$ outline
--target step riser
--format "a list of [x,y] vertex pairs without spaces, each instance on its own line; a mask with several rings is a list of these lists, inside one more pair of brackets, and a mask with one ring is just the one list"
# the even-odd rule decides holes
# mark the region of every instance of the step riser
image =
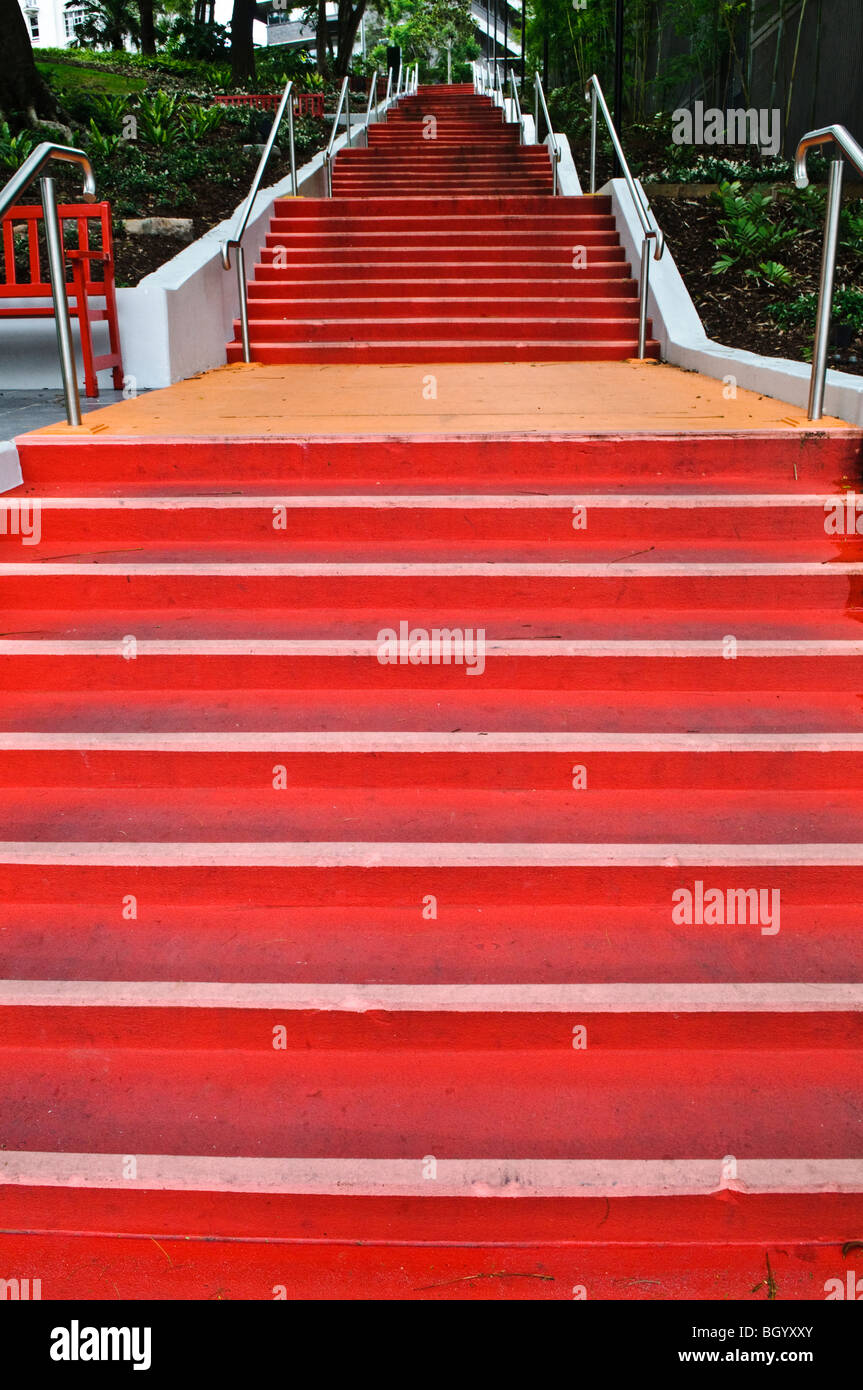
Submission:
[[[306,692],[309,703],[322,702],[328,692],[350,704],[349,690],[372,692],[375,696],[417,697],[430,691],[455,703],[452,714],[462,717],[472,698],[507,691],[524,700],[525,727],[530,727],[530,696],[573,691],[623,695],[635,686],[644,692],[723,696],[736,692],[753,697],[759,692],[850,692],[860,689],[863,660],[860,656],[761,658],[620,658],[496,656],[486,649],[481,673],[471,677],[467,664],[381,664],[376,656],[208,655],[205,662],[199,656],[141,653],[134,659],[125,659],[120,635],[134,625],[138,642],[159,641],[165,626],[122,608],[114,621],[97,624],[94,639],[113,643],[112,652],[96,656],[6,656],[0,651],[0,668],[8,694],[0,708],[13,707],[3,727],[23,728],[20,701],[26,693],[73,692],[83,686],[94,692],[165,693],[202,692]],[[366,625],[365,641],[375,645],[378,632],[405,620],[429,630],[434,626],[482,627],[482,616],[460,611],[452,615],[407,614],[392,611],[366,623],[351,622],[352,630]],[[202,609],[185,606],[178,608],[177,618],[215,640],[227,630]],[[239,640],[250,629],[248,623],[226,629]],[[63,611],[53,614],[52,629],[64,633]],[[326,617],[313,609],[307,613],[306,628]],[[81,618],[75,630],[77,639],[89,626]],[[27,611],[27,620],[35,624],[39,614]],[[345,717],[335,727],[352,725]],[[66,618],[71,627],[75,609]]]
[[[203,549],[234,559],[228,547],[243,545],[242,559],[266,551],[268,561],[291,560],[308,550],[308,559],[348,558],[351,548],[370,549],[369,559],[382,559],[397,546],[404,547],[404,559],[447,558],[440,548],[457,547],[459,556],[468,559],[480,550],[483,557],[518,560],[511,547],[526,546],[532,559],[579,560],[607,548],[604,559],[617,559],[621,542],[654,547],[678,547],[694,560],[718,561],[731,555],[730,534],[753,559],[789,561],[788,542],[822,547],[823,554],[827,502],[794,507],[767,503],[762,507],[723,506],[720,494],[713,505],[644,506],[639,495],[630,506],[605,507],[588,495],[574,496],[558,506],[459,507],[399,506],[397,493],[382,506],[352,506],[347,502],[324,506],[282,505],[278,496],[254,506],[176,505],[172,507],[58,508],[24,501],[23,528],[35,536],[31,506],[40,509],[37,546],[9,536],[0,541],[0,564],[68,554],[70,544],[83,559],[90,548],[121,552],[144,542],[157,560],[166,546],[188,551],[191,560]],[[863,560],[863,539],[830,538],[841,561]]]
[[[275,218],[271,219],[269,235],[274,236],[310,230],[331,234],[343,234],[352,239],[367,233],[384,231],[393,233],[395,239],[402,233],[428,232],[475,231],[484,236],[491,229],[502,232],[527,232],[535,239],[538,233],[536,219],[529,215],[489,217],[473,216],[411,216],[407,214],[401,216],[364,218],[359,214],[353,217],[344,214],[328,218]],[[549,217],[542,220],[540,231],[605,231],[613,235],[617,230],[611,217],[593,216],[585,213],[568,216]]]
[[[341,1048],[274,1050],[272,1029],[263,1052],[219,1050],[219,1064],[206,1049],[15,1049],[0,1055],[0,1095],[7,1115],[4,1131],[8,1150],[122,1154],[220,1154],[226,1156],[414,1160],[420,1183],[429,1135],[456,1136],[435,1146],[438,1159],[493,1158],[658,1161],[666,1158],[671,1133],[677,1150],[692,1160],[715,1160],[719,1179],[723,1151],[743,1158],[792,1152],[820,1161],[855,1152],[860,1089],[863,1084],[863,1049],[766,1050],[753,1056],[740,1049],[685,1049],[663,1055],[660,1076],[651,1053],[596,1048],[573,1053],[571,1015],[561,1022],[559,1046],[542,1051],[499,1050],[492,1065],[470,1053],[417,1048],[345,1055]],[[752,1109],[745,1100],[756,1084],[763,1103]],[[58,1107],[57,1095],[74,1097],[74,1104]]]
[[[592,299],[585,303],[576,298],[541,299],[527,307],[520,299],[453,297],[423,298],[421,293],[415,298],[379,298],[372,302],[335,296],[328,298],[283,305],[276,299],[264,301],[257,299],[250,306],[250,322],[257,326],[255,335],[272,339],[274,326],[278,330],[274,336],[281,337],[280,320],[331,318],[341,321],[366,315],[365,324],[377,320],[397,321],[407,319],[415,320],[427,331],[429,315],[445,313],[459,319],[506,320],[510,323],[516,317],[523,323],[535,318],[546,330],[551,322],[562,319],[579,324],[579,337],[589,337],[590,333],[583,330],[586,322],[607,317],[616,320],[637,318],[637,300],[620,296],[612,300]],[[234,320],[235,333],[239,331],[239,320]]]
[[[43,1270],[43,1298],[101,1300],[113,1283],[130,1299],[200,1299],[387,1300],[529,1301],[573,1299],[573,1290],[586,1290],[585,1297],[611,1300],[742,1299],[765,1281],[767,1257],[784,1300],[820,1298],[835,1278],[844,1287],[845,1263],[835,1255],[854,1219],[831,1241],[813,1238],[792,1240],[751,1244],[704,1243],[693,1230],[689,1242],[666,1249],[652,1234],[647,1247],[610,1240],[601,1246],[569,1239],[572,1215],[562,1215],[553,1239],[529,1238],[508,1244],[505,1238],[489,1238],[488,1247],[462,1242],[463,1222],[454,1217],[450,1239],[437,1230],[427,1243],[377,1241],[365,1249],[367,1223],[355,1204],[363,1199],[342,1196],[338,1210],[353,1219],[342,1242],[323,1231],[320,1244],[299,1236],[295,1242],[244,1239],[243,1243],[211,1235],[188,1239],[164,1234],[166,1229],[185,1231],[174,1204],[167,1209],[148,1193],[136,1194],[135,1215],[147,1228],[160,1231],[159,1250],[148,1235],[119,1239],[110,1234],[66,1235],[0,1236],[0,1253],[5,1267]],[[656,1232],[664,1232],[676,1200],[655,1199],[651,1206]],[[408,1219],[416,1217],[426,1199],[383,1198]],[[309,1209],[318,1215],[320,1199],[287,1198],[293,1213]],[[584,1199],[597,1224],[606,1203]],[[91,1193],[114,1210],[120,1194]],[[69,1223],[93,1230],[72,1207]],[[506,1199],[483,1198],[483,1206],[515,1205]],[[79,1209],[85,1204],[83,1193],[71,1194]],[[259,1198],[271,1213],[273,1198]]]
[[[852,431],[831,433],[814,450],[803,436],[750,434],[694,434],[684,438],[631,434],[612,436],[449,438],[444,451],[437,439],[419,435],[409,440],[341,437],[329,439],[160,440],[157,451],[147,439],[99,437],[62,439],[48,435],[22,436],[18,445],[28,492],[37,494],[48,487],[63,496],[105,486],[108,492],[149,487],[162,496],[167,489],[184,493],[196,484],[235,490],[238,475],[247,487],[265,487],[269,494],[294,485],[320,492],[348,485],[368,493],[370,476],[377,484],[415,490],[420,483],[446,487],[447,491],[521,488],[546,494],[553,485],[578,493],[587,487],[630,491],[644,481],[667,489],[682,485],[776,493],[808,492],[821,487],[835,496],[844,481],[858,477],[860,444]],[[78,463],[74,450],[86,450]]]
[[[638,343],[634,338],[611,343],[592,342],[586,344],[531,341],[526,343],[502,344],[496,342],[458,343],[419,340],[406,344],[397,339],[379,344],[331,343],[321,342],[295,345],[252,341],[252,360],[263,364],[284,363],[326,364],[412,364],[436,360],[449,363],[618,361],[637,356]],[[233,363],[244,360],[240,344],[228,344],[228,362]],[[646,357],[659,359],[659,345],[655,342],[648,342]]]
[[[264,261],[254,268],[255,279],[250,286],[250,298],[257,294],[256,283],[266,285],[265,296],[272,293],[270,285],[285,283],[285,296],[290,297],[294,282],[317,281],[337,294],[339,284],[349,279],[361,280],[370,295],[379,294],[381,285],[392,279],[401,285],[405,282],[435,283],[444,288],[453,281],[470,274],[468,283],[478,289],[504,272],[501,263],[467,257],[471,267],[469,273],[463,261],[424,260],[422,256],[407,254],[394,259],[381,260],[377,252],[367,251],[362,259],[353,258],[347,253],[342,257],[332,252],[306,252],[292,256],[287,267]],[[598,248],[587,256],[585,266],[576,273],[569,263],[553,266],[543,262],[520,262],[517,279],[504,281],[504,292],[510,292],[514,286],[525,285],[525,293],[542,293],[550,279],[556,286],[565,277],[575,293],[632,293],[631,265],[619,255],[619,248],[609,248],[606,260]],[[351,287],[350,293],[363,293],[360,285]]]
[[345,1065],[361,1070],[365,1055],[406,1051],[422,1049],[430,1066],[445,1069],[447,1051],[499,1050],[509,1055],[502,1066],[538,1064],[531,1053],[573,1052],[573,1012],[585,1028],[590,1059],[619,1055],[623,1065],[636,1047],[667,1053],[660,1065],[673,1069],[682,1050],[685,1070],[704,1048],[753,1050],[757,1055],[746,1060],[754,1072],[782,1046],[808,1060],[815,1054],[829,1064],[829,1049],[843,1049],[850,1068],[858,1071],[863,1062],[863,1014],[841,1013],[748,1014],[739,1012],[703,1014],[599,1013],[588,1010],[557,1013],[406,1013],[375,1009],[373,1015],[339,1010],[266,1008],[66,1007],[58,1005],[19,1008],[0,1005],[0,1022],[4,1041],[0,1053],[0,1096],[12,1049],[112,1048],[125,1069],[140,1055],[145,1066],[155,1063],[149,1049],[167,1049],[173,1062],[186,1051],[224,1053],[227,1048],[240,1050],[263,1065],[272,1064],[274,1030],[284,1029],[281,1061],[288,1075],[298,1069],[295,1054],[309,1048],[350,1051]]
[[417,278],[363,280],[359,282],[322,278],[316,283],[291,278],[284,270],[279,278],[268,276],[265,283],[259,267],[259,279],[248,286],[249,301],[272,300],[286,310],[299,295],[307,299],[325,295],[337,299],[372,300],[396,296],[401,300],[412,296],[425,297],[437,288],[441,299],[469,295],[468,303],[476,302],[474,296],[483,299],[517,296],[522,305],[525,300],[561,298],[594,302],[608,298],[637,298],[637,287],[634,281],[578,278],[577,282],[562,279],[509,280],[479,279],[472,281],[461,279],[444,280],[437,276],[424,280]]
[[211,575],[126,573],[121,566],[117,574],[31,574],[23,578],[4,571],[0,577],[0,599],[10,615],[24,610],[107,609],[128,613],[155,607],[216,607],[249,611],[257,609],[354,611],[359,625],[393,613],[402,618],[421,612],[436,615],[440,625],[457,614],[468,615],[486,629],[502,609],[517,614],[534,610],[552,621],[566,614],[576,617],[587,609],[651,609],[720,610],[726,613],[814,610],[863,614],[863,575],[831,574],[829,565],[817,574],[757,576],[673,575],[614,575],[605,576],[459,575],[263,575],[230,573]]
[[574,197],[550,202],[545,196],[539,197],[502,195],[495,198],[480,197],[462,192],[452,199],[443,211],[435,198],[427,198],[423,207],[415,199],[397,198],[379,195],[360,204],[356,199],[325,198],[277,199],[273,205],[273,216],[281,220],[300,221],[343,216],[356,217],[364,212],[371,218],[427,213],[433,217],[442,215],[489,216],[530,216],[540,222],[547,217],[570,216],[609,216],[612,212],[610,196],[601,195]]
[[863,751],[795,752],[742,751],[661,753],[596,751],[589,742],[580,749],[574,737],[571,751],[552,753],[413,752],[287,751],[274,734],[270,750],[257,752],[172,752],[149,748],[133,752],[93,748],[3,749],[0,788],[129,790],[132,795],[143,789],[260,791],[272,787],[274,764],[284,769],[285,789],[405,789],[425,788],[461,794],[465,792],[570,792],[574,767],[583,767],[585,786],[592,792],[644,790],[647,794],[664,790],[746,792],[763,785],[778,791],[857,790],[863,785]]
[[[263,263],[271,262],[276,257],[283,262],[282,270],[289,270],[295,257],[300,261],[328,261],[339,266],[353,262],[395,262],[471,264],[512,266],[514,248],[490,242],[486,245],[459,245],[444,237],[436,241],[424,239],[408,244],[394,244],[371,236],[361,244],[341,247],[338,238],[299,237],[288,241],[274,237],[271,244],[263,247],[260,254]],[[583,243],[586,254],[580,258],[578,268],[573,266],[573,241],[564,237],[556,246],[542,249],[533,244],[525,247],[533,263],[542,264],[546,275],[565,273],[577,284],[580,269],[605,263],[624,262],[625,250],[601,233],[594,233]]]
[[[214,900],[183,906],[164,901],[164,886],[147,881],[160,900],[139,898],[137,920],[122,919],[117,906],[125,894],[111,901],[25,903],[1,910],[0,968],[5,979],[105,981],[188,981],[266,984],[277,978],[302,984],[343,983],[506,985],[526,977],[536,984],[685,984],[704,976],[706,959],[716,980],[744,984],[859,982],[863,979],[863,950],[857,916],[837,884],[835,903],[806,902],[792,884],[781,888],[781,931],[768,937],[746,919],[719,927],[679,926],[670,921],[669,901],[608,906],[576,901],[514,907],[477,897],[477,902],[445,902],[436,921],[422,918],[422,897],[386,905],[346,902],[339,906],[310,906],[291,899],[272,906]],[[731,889],[772,883],[774,870],[740,871]],[[717,885],[716,870],[709,870],[706,886]]]
[[[522,344],[532,342],[593,344],[637,338],[637,309],[621,299],[614,307],[614,317],[590,317],[576,306],[569,314],[552,319],[539,315],[518,320],[489,314],[467,318],[452,317],[447,319],[425,317],[416,312],[349,320],[342,315],[335,317],[341,306],[329,305],[333,316],[317,320],[306,317],[273,321],[260,313],[250,317],[250,336],[255,343],[313,344],[318,342],[355,343],[362,348],[383,341],[434,343],[438,340],[466,345],[476,340],[487,341],[499,328],[502,338]],[[239,336],[240,320],[234,320],[234,332]]]
[[[759,940],[763,970],[759,978],[773,978],[774,954],[781,956],[786,935],[786,914],[797,914],[797,931],[806,931],[804,915],[810,913],[810,933],[819,914],[828,908],[827,924],[839,919],[848,931],[863,891],[863,870],[856,865],[758,864],[741,854],[741,866],[697,861],[693,851],[676,867],[639,867],[628,863],[625,848],[614,867],[520,867],[504,862],[492,868],[471,863],[470,846],[464,846],[462,867],[416,867],[405,863],[416,844],[382,849],[379,856],[387,866],[273,867],[269,865],[200,867],[171,863],[171,845],[165,846],[165,865],[130,846],[119,848],[115,865],[60,864],[47,846],[32,864],[0,863],[4,912],[14,903],[57,912],[70,905],[100,913],[133,940],[138,929],[155,929],[158,916],[185,908],[197,930],[206,930],[209,913],[254,914],[258,906],[291,914],[288,926],[302,932],[306,913],[315,908],[327,928],[321,939],[340,925],[347,931],[352,911],[367,913],[381,931],[388,923],[410,955],[402,925],[412,913],[421,955],[423,934],[445,933],[448,911],[455,913],[449,951],[459,951],[458,927],[466,915],[474,915],[474,931],[500,937],[519,911],[527,914],[519,930],[527,934],[532,912],[560,913],[561,931],[577,934],[579,913],[587,909],[598,924],[606,910],[629,915],[628,945],[618,922],[616,952],[632,955],[642,919],[659,925],[663,932],[703,950],[708,939],[729,952],[742,931]],[[676,925],[670,920],[674,893],[684,887],[693,893],[698,882],[723,894],[754,886],[778,890],[782,907],[780,933],[766,938],[757,926]],[[485,966],[462,953],[460,979],[475,980]],[[627,978],[653,981],[652,962],[639,950],[639,970]],[[139,907],[138,925],[121,915],[126,895],[135,894]],[[383,979],[402,979],[399,952],[391,952]],[[438,919],[427,920],[422,914],[428,894],[438,899]],[[345,979],[352,960],[349,951],[335,979]],[[140,978],[162,978],[158,954],[152,960],[154,973]],[[853,963],[859,951],[860,931],[847,978],[858,979]],[[823,945],[829,956],[834,948],[827,932]],[[45,940],[49,951],[63,938]],[[512,851],[513,862],[521,857],[517,844]],[[250,875],[256,886],[250,895]]]

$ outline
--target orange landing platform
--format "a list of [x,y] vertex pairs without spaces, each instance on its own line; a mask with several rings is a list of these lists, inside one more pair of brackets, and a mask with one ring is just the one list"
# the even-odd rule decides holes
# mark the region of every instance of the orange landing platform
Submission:
[[163,389],[89,413],[83,426],[52,425],[35,433],[167,437],[323,435],[344,434],[629,433],[691,431],[843,429],[851,426],[830,416],[810,426],[804,409],[740,388],[734,399],[726,399],[724,382],[665,364],[598,362],[588,363],[419,364],[415,365],[281,365],[243,364],[222,367]]

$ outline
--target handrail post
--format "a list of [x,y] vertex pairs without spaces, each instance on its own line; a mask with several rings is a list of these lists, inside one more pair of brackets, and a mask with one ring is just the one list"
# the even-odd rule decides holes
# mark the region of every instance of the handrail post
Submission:
[[66,288],[65,267],[61,227],[57,209],[54,179],[45,176],[40,180],[45,230],[47,255],[54,308],[55,323],[68,425],[80,426],[82,422],[70,315]]
[[539,120],[540,102],[539,93],[540,81],[538,72],[535,73],[534,92],[534,114],[535,136],[536,143],[541,143],[539,139]]
[[642,242],[639,302],[639,320],[638,359],[644,359],[646,351],[647,321],[649,282],[650,252],[650,236],[645,236]]
[[350,97],[350,89],[348,80],[348,84],[345,90],[346,124],[346,142],[347,146],[351,146],[351,120]]
[[819,292],[808,409],[808,419],[815,420],[822,418],[825,390],[833,292],[838,243],[844,166],[842,159],[834,159],[831,163],[827,197]]
[[590,156],[590,193],[595,195],[596,187],[596,158],[597,136],[597,93],[595,87],[591,87],[591,133]]
[[236,248],[236,269],[239,293],[239,298],[243,360],[247,363],[251,363],[250,339],[244,250],[243,246],[239,244]]
[[292,96],[289,105],[289,139],[292,192],[294,197],[298,197],[298,187],[296,163],[295,146],[294,115],[293,97]]

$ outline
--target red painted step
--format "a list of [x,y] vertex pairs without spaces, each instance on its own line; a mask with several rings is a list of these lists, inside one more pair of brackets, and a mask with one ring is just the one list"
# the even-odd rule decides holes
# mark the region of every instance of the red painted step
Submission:
[[[260,362],[420,362],[618,360],[638,352],[637,303],[608,198],[552,198],[552,171],[546,146],[520,146],[516,126],[504,124],[501,112],[488,98],[431,90],[403,99],[385,121],[369,128],[367,144],[345,147],[334,163],[332,199],[279,200],[249,290],[251,354]],[[626,321],[615,325],[614,303],[625,284]],[[238,325],[227,360],[243,360]],[[386,287],[373,288],[377,280],[396,282],[398,293],[387,302]],[[518,277],[502,291],[500,281],[510,281],[514,258],[518,261]],[[648,329],[647,356],[659,355]],[[601,314],[590,307],[605,298],[610,303]],[[446,283],[455,277],[460,283],[455,296]],[[544,296],[532,282],[550,282]],[[353,280],[364,282],[361,294],[352,292]],[[308,280],[316,282],[316,295],[304,289]],[[483,313],[483,298],[494,300]],[[552,300],[565,301],[564,313]]]
[[[5,501],[39,519],[39,536],[0,535],[0,812],[0,1275],[41,1278],[43,1298],[511,1298],[816,1299],[848,1271],[841,1250],[863,1221],[863,936],[862,542],[827,533],[830,501],[860,483],[860,431],[389,437],[158,439],[44,435],[19,440],[25,484]],[[347,321],[368,338],[385,323],[480,322],[495,338],[419,339],[421,355],[537,352],[506,326],[538,318],[609,325],[633,312],[633,284],[603,199],[386,197],[280,203],[271,236],[304,238],[286,268],[268,251],[249,296],[254,333]],[[381,629],[481,627],[484,662],[381,663]],[[374,140],[420,140],[423,113],[501,123],[491,103],[434,88],[402,103]],[[259,353],[371,353],[388,362],[418,346],[381,338],[371,347],[255,340]],[[564,256],[579,234],[599,236],[587,275],[567,274]],[[577,336],[545,343],[570,356],[593,346]]]

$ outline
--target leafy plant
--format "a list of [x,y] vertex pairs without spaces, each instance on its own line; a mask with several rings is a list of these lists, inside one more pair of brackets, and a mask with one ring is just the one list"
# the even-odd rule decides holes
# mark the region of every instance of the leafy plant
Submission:
[[88,153],[102,160],[108,160],[121,142],[121,136],[116,133],[102,133],[92,117],[89,123],[89,134],[87,138]]
[[773,261],[762,262],[755,268],[747,268],[744,273],[748,277],[762,282],[772,287],[783,285],[791,285],[794,281],[794,277],[791,271],[780,263]]
[[[802,326],[814,330],[817,312],[818,296],[815,292],[797,296],[792,302],[771,304],[768,310],[775,322],[782,328]],[[855,335],[863,334],[863,291],[843,286],[834,292],[832,311],[832,322],[853,328]]]
[[[101,94],[92,98],[90,104],[101,130],[119,134],[129,105],[128,98],[125,94],[111,95]],[[93,124],[92,116],[89,124]]]
[[30,131],[25,130],[13,135],[8,122],[0,120],[0,165],[8,168],[15,169],[26,159],[35,145],[36,139]]
[[721,208],[719,222],[721,234],[716,240],[716,247],[720,254],[712,268],[714,274],[722,274],[740,263],[749,263],[752,268],[769,263],[763,259],[795,238],[794,228],[779,226],[768,213],[773,209],[770,196],[754,188],[745,193],[739,181],[721,184],[713,199]]
[[142,97],[137,107],[138,134],[139,138],[149,144],[160,146],[170,146],[176,143],[181,133],[179,115],[180,97],[176,94],[170,94],[160,90],[149,96]]
[[217,106],[206,107],[187,103],[183,108],[181,116],[182,128],[187,138],[192,141],[198,141],[215,131],[224,121],[224,108]]

